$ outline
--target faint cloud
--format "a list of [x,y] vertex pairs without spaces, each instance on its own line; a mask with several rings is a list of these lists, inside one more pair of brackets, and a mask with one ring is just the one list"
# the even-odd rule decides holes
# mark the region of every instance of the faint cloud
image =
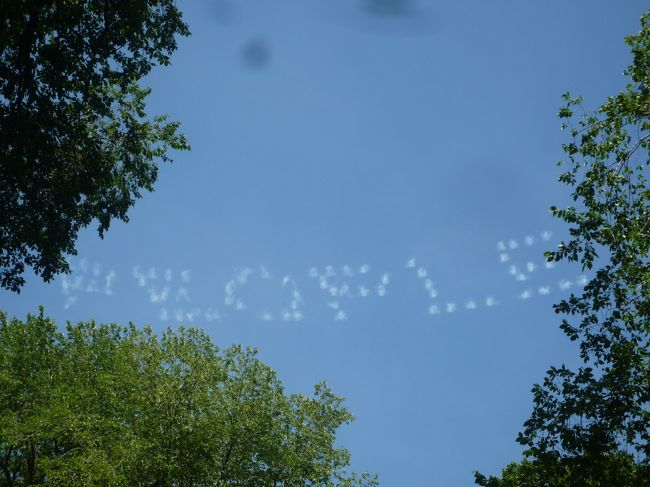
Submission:
[[84,280],[83,276],[75,276],[74,281],[73,279],[72,289],[76,291],[78,291],[82,290],[83,286]]
[[500,253],[499,256],[499,260],[501,264],[510,260],[509,254],[505,253]]
[[261,279],[266,280],[270,280],[273,278],[272,277],[269,271],[265,266],[261,265],[260,268],[260,275]]
[[[253,269],[246,267],[236,270],[234,278],[227,282],[224,289],[224,304],[227,306],[233,306],[234,304],[235,309],[240,311],[246,309],[246,307],[241,299],[237,298],[236,293],[238,288],[246,284],[250,275],[254,274]],[[290,280],[287,275],[284,280]]]
[[159,314],[159,319],[163,321],[165,321],[169,320],[169,315],[167,310],[165,309],[167,308],[161,308]]
[[485,300],[485,306],[488,307],[493,307],[499,304],[497,300],[493,297],[487,297]]
[[470,300],[466,302],[465,307],[466,309],[471,310],[475,310],[477,307],[477,305],[475,301],[474,300]]
[[303,319],[303,315],[300,311],[294,310],[284,310],[282,313],[282,321],[289,322],[293,321],[296,322],[300,321]]
[[455,312],[456,308],[456,304],[452,302],[448,303],[446,303],[446,311],[447,313],[451,313]]
[[146,281],[147,281],[146,277],[141,271],[139,267],[140,266],[134,266],[132,269],[132,276],[137,280],[140,287],[144,287],[146,285]]
[[521,273],[517,273],[515,277],[516,280],[522,282],[527,280],[527,276],[525,274]]
[[164,278],[166,282],[171,282],[172,280],[172,270],[170,269],[166,269],[165,271]]
[[184,269],[186,270],[182,270],[180,275],[181,277],[181,281],[184,282],[190,282],[191,278],[191,271],[188,269]]
[[[237,280],[238,284],[243,285],[247,283],[249,276],[251,276],[254,272],[251,268],[245,267],[244,267],[237,272],[235,278]],[[286,279],[289,277],[287,276],[284,278]],[[283,280],[283,284],[284,286],[284,282]]]
[[525,300],[530,298],[533,294],[531,290],[530,289],[526,289],[528,290],[523,291],[519,296],[520,299],[524,299]]
[[[162,303],[166,301],[169,295],[170,290],[169,287],[165,287],[158,291],[154,286],[148,289],[150,301],[152,303]],[[178,295],[177,298],[178,301]]]
[[112,287],[113,283],[116,279],[117,275],[115,271],[111,269],[107,274],[105,278],[104,293],[106,295],[111,295],[113,294]]
[[577,284],[583,287],[588,283],[588,280],[586,276],[585,275],[581,275],[577,278],[576,283]]
[[61,279],[61,283],[62,289],[63,294],[66,295],[70,293],[72,287],[72,283],[68,276],[67,275],[63,275]]
[[408,268],[415,268],[416,266],[416,259],[414,258],[412,258],[407,261],[406,266]]
[[378,285],[376,291],[378,296],[382,297],[386,295],[387,291],[385,286],[381,285]]
[[290,306],[292,310],[296,310],[303,302],[303,300],[300,292],[295,288],[294,289],[292,293],[292,298]]
[[183,310],[181,309],[175,309],[174,312],[174,317],[177,323],[178,322],[182,322],[184,318]]
[[532,246],[534,243],[534,237],[529,235],[525,237],[524,241],[525,245],[530,246]]
[[230,280],[232,281],[227,282],[224,289],[226,300],[226,304],[231,304],[231,303],[227,301],[232,298],[234,294],[236,285],[234,280]]
[[510,265],[508,271],[510,275],[515,276],[518,274],[518,270],[516,266],[517,265]]
[[369,294],[370,292],[371,291],[363,286],[359,286],[358,289],[359,295],[362,297],[367,297]]
[[263,321],[274,321],[275,319],[273,314],[267,311],[266,311],[261,314],[260,319]]
[[527,262],[526,266],[527,272],[531,273],[532,272],[537,268],[537,265],[535,263],[531,262]]
[[132,275],[138,282],[138,286],[142,287],[146,286],[148,281],[157,279],[157,275],[155,267],[150,268],[145,272],[141,270],[139,266],[135,265],[132,269]]
[[429,314],[434,315],[440,314],[440,310],[438,306],[436,305],[431,305],[428,310]]
[[211,307],[206,310],[205,310],[204,314],[206,321],[211,322],[222,319],[217,309]]
[[348,284],[344,282],[340,287],[339,290],[339,295],[351,297],[350,292],[350,288]]
[[308,276],[312,278],[317,278],[319,274],[318,275],[318,271],[316,267],[311,267],[308,272]]
[[201,314],[201,310],[198,308],[194,308],[193,310],[186,313],[185,315],[188,321],[193,323],[195,319]]
[[437,290],[433,287],[433,283],[430,279],[426,279],[424,282],[424,286],[428,293],[431,298],[435,298],[439,295],[438,294]]
[[501,241],[500,241],[498,242],[497,243],[497,249],[499,252],[503,252],[507,250],[507,248],[505,242]]
[[99,291],[99,289],[97,285],[97,281],[93,279],[93,280],[90,281],[86,287],[85,292],[90,293],[100,292]]
[[433,287],[433,283],[431,279],[426,279],[424,282],[424,286],[427,291]]
[[560,290],[567,290],[573,286],[573,284],[571,281],[564,279],[558,283],[558,285]]
[[335,316],[334,320],[337,321],[346,321],[347,319],[347,315],[345,311],[343,310],[338,310],[338,311]]
[[518,248],[518,243],[516,240],[512,239],[511,238],[508,242],[508,245],[509,249],[513,250]]
[[67,310],[76,304],[77,301],[77,297],[75,296],[70,296],[68,297],[67,297],[64,303],[64,310]]
[[389,274],[388,273],[384,273],[381,278],[381,285],[386,286],[389,284],[390,280]]
[[182,300],[189,301],[189,294],[187,289],[185,288],[179,288],[176,294],[175,300],[178,302]]
[[366,264],[364,264],[360,266],[359,271],[360,274],[365,274],[369,272],[370,270],[370,266]]
[[[110,270],[103,276],[102,264],[96,262],[91,264],[84,258],[79,261],[75,272],[82,273],[71,276],[65,274],[61,276],[61,283],[62,293],[67,296],[73,293],[102,293],[108,296],[112,294],[112,285],[116,277],[115,270]],[[75,304],[77,298],[74,300],[67,300],[69,307]],[[76,269],[72,264],[70,269]],[[102,288],[102,280],[104,284]]]
[[300,309],[303,303],[303,298],[294,280],[287,274],[282,280],[282,287],[291,286],[291,300],[289,305],[289,309],[284,309],[280,314],[282,321],[301,321],[304,315]]
[[542,240],[547,241],[552,237],[552,232],[546,230],[542,232],[541,235]]
[[538,294],[541,295],[548,295],[550,292],[550,286],[542,286],[538,288]]
[[417,274],[419,278],[423,278],[427,276],[427,270],[422,267],[420,267],[417,272]]
[[546,269],[550,269],[554,268],[556,263],[553,261],[546,261],[545,263],[545,267]]

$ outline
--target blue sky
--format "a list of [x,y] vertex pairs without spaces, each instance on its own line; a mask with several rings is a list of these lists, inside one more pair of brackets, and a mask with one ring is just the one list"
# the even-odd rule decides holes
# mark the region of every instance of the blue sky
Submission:
[[180,323],[205,328],[219,345],[241,343],[259,348],[262,359],[278,370],[290,392],[309,392],[313,383],[326,379],[358,418],[340,433],[340,442],[352,451],[354,469],[377,471],[387,487],[471,486],[474,468],[493,474],[520,454],[514,439],[531,408],[530,388],[551,364],[575,363],[575,349],[562,335],[551,305],[587,279],[578,267],[562,264],[548,269],[542,256],[566,234],[566,228],[551,218],[547,207],[568,202],[568,190],[556,181],[562,143],[567,140],[555,116],[565,90],[583,95],[591,109],[626,84],[622,72],[630,58],[622,37],[636,31],[645,2],[530,0],[419,1],[415,0],[188,0],[180,3],[194,35],[181,41],[170,67],[157,69],[145,82],[153,89],[148,112],[165,113],[180,121],[193,151],[176,155],[174,164],[162,166],[156,190],[135,204],[129,224],[115,223],[102,241],[91,228],[81,234],[73,273],[46,285],[32,277],[20,295],[0,292],[1,305],[12,315],[23,316],[42,303],[55,319],[148,323],[159,329]]

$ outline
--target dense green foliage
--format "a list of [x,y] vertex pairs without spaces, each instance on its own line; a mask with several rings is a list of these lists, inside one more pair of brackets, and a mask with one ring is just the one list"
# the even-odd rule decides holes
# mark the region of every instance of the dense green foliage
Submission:
[[257,360],[255,352],[235,346],[221,352],[202,331],[192,329],[169,330],[158,337],[151,329],[89,323],[69,324],[63,333],[42,314],[28,317],[25,322],[0,314],[0,486],[54,485],[69,486],[245,486],[254,487],[323,486],[376,486],[375,477],[348,475],[349,453],[334,446],[336,430],[353,418],[324,383],[316,385],[314,396],[286,395],[274,371]]
[[151,191],[157,176],[157,162],[168,160],[168,149],[188,149],[185,139],[177,133],[178,124],[161,115],[149,119],[145,111],[145,99],[150,91],[137,84],[157,64],[168,65],[171,53],[177,48],[175,37],[189,33],[173,0],[86,0],[64,1],[28,0],[0,0],[0,286],[18,292],[24,283],[23,272],[28,265],[47,282],[57,273],[70,271],[64,254],[75,254],[75,243],[79,230],[97,219],[100,237],[108,229],[112,219],[127,220],[127,212],[144,189]]
[[[597,459],[584,457],[544,459],[545,460],[525,459],[517,463],[512,463],[503,470],[500,478],[492,476],[488,478],[477,472],[475,478],[477,484],[486,487],[600,487],[604,486],[615,487],[645,487],[649,485],[649,472],[647,466],[639,465],[630,454],[621,454],[603,455]],[[589,476],[585,476],[586,471],[592,472]],[[597,475],[594,471],[597,463]]]
[[567,316],[560,326],[570,339],[579,343],[582,365],[576,371],[563,366],[550,368],[543,382],[533,388],[533,411],[518,439],[526,449],[527,460],[506,468],[501,479],[477,475],[477,484],[491,487],[538,486],[650,486],[650,188],[648,184],[650,136],[650,16],[649,11],[641,18],[641,31],[625,40],[632,50],[633,62],[625,73],[632,79],[621,93],[608,99],[594,114],[585,114],[573,125],[575,107],[583,101],[565,94],[566,104],[558,114],[568,122],[562,127],[570,130],[572,141],[563,147],[569,159],[559,181],[572,187],[574,205],[561,209],[553,207],[552,213],[570,225],[570,241],[560,243],[558,250],[546,253],[548,260],[576,262],[594,274],[579,296],[574,294],[554,306],[556,312]]
[[557,458],[553,461],[523,460],[518,463],[512,463],[504,469],[500,478],[493,477],[487,478],[480,474],[476,474],[476,483],[486,487],[598,487],[602,486],[619,487],[644,487],[648,485],[648,468],[638,465],[630,455],[622,454],[601,456],[598,460],[598,476],[584,477],[585,465],[589,463],[588,468],[593,471],[593,460],[584,458],[562,459]]

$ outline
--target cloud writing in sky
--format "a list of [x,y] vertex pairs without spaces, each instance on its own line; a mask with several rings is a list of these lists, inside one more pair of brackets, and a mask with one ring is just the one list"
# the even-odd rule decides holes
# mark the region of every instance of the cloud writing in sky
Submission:
[[[552,234],[547,230],[517,238],[504,238],[496,243],[497,258],[494,266],[504,270],[513,289],[498,287],[505,295],[495,296],[493,290],[487,288],[482,297],[474,291],[472,296],[450,296],[442,294],[444,302],[439,302],[440,291],[448,288],[437,281],[435,272],[419,263],[415,255],[405,259],[393,276],[391,270],[373,271],[369,264],[344,263],[309,267],[303,277],[313,284],[311,289],[321,296],[320,306],[329,311],[334,321],[348,321],[353,314],[352,304],[356,299],[367,303],[374,299],[389,299],[393,285],[396,291],[409,279],[416,281],[422,293],[423,312],[435,316],[493,308],[510,299],[528,300],[546,296],[555,291],[566,292],[586,285],[590,278],[583,274],[569,278],[560,274],[553,263],[530,253],[535,246],[549,240]],[[308,315],[308,311],[319,305],[318,300],[310,299],[309,308],[297,279],[290,274],[274,274],[266,264],[236,268],[223,286],[222,310],[213,305],[200,308],[194,304],[190,287],[193,282],[193,269],[135,265],[129,268],[136,289],[140,288],[149,303],[158,307],[158,318],[164,322],[224,321],[236,315],[246,316],[250,314],[261,321],[302,322]],[[112,297],[118,276],[115,269],[104,267],[101,263],[80,259],[71,263],[72,275],[61,275],[60,282],[63,299],[62,307],[66,310],[80,304],[80,295],[94,295]]]

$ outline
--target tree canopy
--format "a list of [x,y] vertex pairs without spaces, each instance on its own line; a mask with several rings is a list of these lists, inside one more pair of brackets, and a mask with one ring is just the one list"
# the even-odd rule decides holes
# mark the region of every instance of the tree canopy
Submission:
[[566,316],[560,327],[570,339],[578,343],[583,364],[576,371],[564,366],[550,368],[543,382],[533,387],[533,411],[517,440],[526,448],[526,460],[506,467],[501,478],[476,475],[477,484],[491,487],[584,486],[650,486],[650,189],[648,185],[650,134],[650,11],[642,16],[640,32],[625,39],[633,54],[633,61],[625,73],[631,80],[623,91],[611,97],[593,113],[586,112],[575,122],[574,110],[582,105],[582,99],[564,94],[565,104],[558,113],[571,135],[571,141],[564,145],[567,160],[559,180],[571,187],[574,204],[565,208],[551,207],[552,214],[569,224],[570,239],[546,255],[549,260],[575,262],[594,274],[580,294],[572,294],[554,306],[556,312]]
[[13,486],[42,485],[224,486],[277,487],[299,486],[344,487],[377,485],[373,476],[348,474],[349,452],[334,445],[336,431],[353,418],[325,383],[316,384],[313,397],[286,393],[273,370],[259,361],[255,351],[236,346],[220,351],[203,331],[185,328],[156,335],[150,328],[97,324],[92,321],[66,325],[65,333],[41,313],[22,321],[0,314],[0,485]]
[[189,31],[173,0],[86,0],[80,1],[0,0],[0,286],[18,292],[23,285],[25,268],[30,267],[47,282],[57,273],[70,271],[64,255],[75,254],[75,243],[79,230],[97,220],[100,237],[109,228],[112,218],[128,221],[127,212],[144,189],[151,191],[157,176],[158,161],[169,161],[168,149],[189,149],[185,138],[177,132],[178,123],[167,121],[166,116],[147,117],[144,102],[150,90],[137,84],[156,64],[167,65],[177,45],[176,37],[189,35]]

